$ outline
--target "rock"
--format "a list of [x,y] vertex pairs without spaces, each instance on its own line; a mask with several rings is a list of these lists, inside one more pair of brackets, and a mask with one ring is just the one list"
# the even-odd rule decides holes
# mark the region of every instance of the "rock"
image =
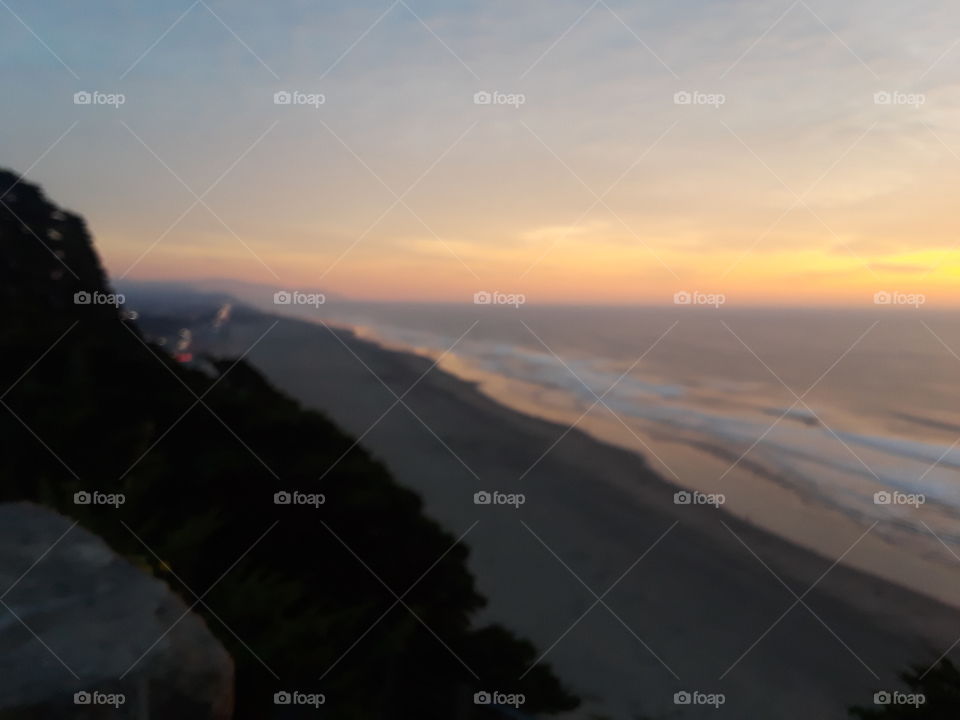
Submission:
[[55,512],[33,504],[0,504],[0,720],[33,720],[115,718],[142,720],[226,720],[233,716],[234,672],[232,659],[203,621],[163,582],[138,569],[112,551],[103,540]]

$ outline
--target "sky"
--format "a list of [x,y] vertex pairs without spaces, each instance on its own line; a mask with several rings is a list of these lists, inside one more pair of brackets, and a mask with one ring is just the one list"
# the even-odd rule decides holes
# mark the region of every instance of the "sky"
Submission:
[[[870,305],[877,292],[924,294],[929,304],[960,305],[960,217],[955,211],[960,165],[960,10],[942,2],[717,0],[384,1],[372,2],[170,0],[166,2],[2,0],[0,34],[6,70],[0,78],[0,164],[42,184],[54,200],[86,216],[107,270],[115,279],[194,280],[225,278],[366,299],[468,302],[478,290],[518,293],[540,303],[670,303],[676,292],[723,294],[727,304]],[[94,102],[77,105],[74,94],[86,92]],[[275,93],[291,93],[291,104],[277,104]]]

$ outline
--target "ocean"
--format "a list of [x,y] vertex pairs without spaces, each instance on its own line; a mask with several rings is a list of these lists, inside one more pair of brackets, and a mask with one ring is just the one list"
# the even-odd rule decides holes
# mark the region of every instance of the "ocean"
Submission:
[[[800,502],[840,512],[862,524],[883,523],[877,530],[898,544],[917,542],[924,553],[943,543],[960,549],[960,326],[955,313],[911,309],[841,310],[615,307],[331,303],[320,308],[321,320],[351,326],[358,334],[386,346],[431,356],[446,370],[477,382],[499,401],[565,424],[573,424],[604,439],[637,450],[667,479],[683,486],[736,496],[745,475],[790,491]],[[679,453],[709,455],[715,462],[704,466],[678,461]],[[755,514],[764,509],[748,502],[740,504]]]

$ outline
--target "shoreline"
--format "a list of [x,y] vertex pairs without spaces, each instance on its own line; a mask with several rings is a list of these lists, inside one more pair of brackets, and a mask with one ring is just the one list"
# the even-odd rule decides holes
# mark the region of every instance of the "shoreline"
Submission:
[[[548,394],[550,390],[477,369],[452,354],[441,359],[437,367],[470,384],[495,402],[521,414],[565,426],[578,422],[576,427],[598,441],[631,451],[650,464],[665,482],[680,489],[726,495],[725,510],[740,519],[800,547],[826,557],[841,537],[864,531],[870,523],[829,502],[829,498],[815,499],[749,461],[749,455],[739,460],[736,472],[726,477],[732,463],[739,457],[718,447],[697,447],[669,438],[670,426],[647,431],[637,422],[628,429],[596,409],[581,418],[582,409],[570,403],[536,402],[537,398]],[[886,537],[881,530],[864,540],[872,551],[847,563],[852,567],[960,610],[960,563],[931,536],[908,550],[897,546],[902,537]],[[390,352],[405,353],[436,360],[438,354],[386,341],[364,326],[325,321],[329,325]],[[932,558],[930,544],[939,555]]]
[[[247,358],[278,388],[336,421],[388,466],[398,481],[419,493],[429,514],[457,536],[464,533],[479,591],[490,600],[483,616],[529,636],[558,672],[586,701],[584,709],[626,719],[641,713],[676,715],[671,693],[684,688],[725,692],[728,704],[709,717],[761,716],[777,705],[779,718],[845,718],[849,704],[869,704],[877,687],[900,687],[896,676],[908,663],[932,660],[951,644],[960,628],[960,615],[951,607],[857,569],[891,561],[888,545],[846,523],[820,533],[824,552],[817,554],[764,530],[729,510],[673,504],[674,486],[634,451],[595,438],[585,426],[564,434],[569,423],[544,420],[501,404],[479,386],[439,367],[428,373],[399,407],[383,415],[395,401],[380,379],[400,396],[431,366],[426,355],[386,349],[340,325],[334,331],[303,320],[284,318]],[[240,354],[274,319],[262,315],[231,327],[232,338],[217,350]],[[519,510],[473,505],[473,493],[481,489],[526,493],[527,503]]]

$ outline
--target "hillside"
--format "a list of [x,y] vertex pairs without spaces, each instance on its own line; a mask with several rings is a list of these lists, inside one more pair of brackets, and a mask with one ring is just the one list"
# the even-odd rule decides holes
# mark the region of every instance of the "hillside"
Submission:
[[[471,618],[485,604],[465,566],[466,547],[425,515],[417,495],[396,485],[385,468],[322,415],[306,410],[273,388],[243,359],[214,359],[199,369],[174,362],[162,348],[151,346],[122,308],[109,304],[111,291],[82,218],[50,204],[39,188],[0,171],[0,386],[3,391],[0,424],[5,450],[0,456],[0,501],[34,500],[75,518],[122,554],[168,582],[203,617],[237,662],[238,718],[263,718],[272,712],[275,691],[324,692],[331,717],[350,718],[473,718],[472,693],[483,688],[525,693],[527,713],[556,712],[578,704],[548,669],[539,666],[519,684],[516,680],[537,655],[533,646],[496,627],[471,630]],[[325,495],[321,506],[274,504],[280,490]],[[78,492],[123,495],[122,505],[75,504]]]

